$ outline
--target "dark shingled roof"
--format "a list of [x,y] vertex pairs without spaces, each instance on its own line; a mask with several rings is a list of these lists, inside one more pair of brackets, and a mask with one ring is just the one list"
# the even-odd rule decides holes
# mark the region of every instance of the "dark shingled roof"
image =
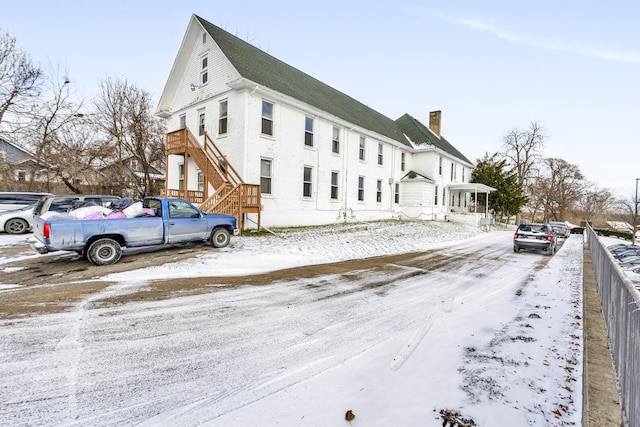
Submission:
[[470,161],[442,136],[438,137],[418,120],[407,114],[405,114],[396,121],[403,131],[411,140],[415,144],[419,147],[419,144],[431,144],[442,150],[470,163]]
[[[414,142],[427,140],[429,135],[417,135],[423,129],[437,141],[434,145],[466,161],[469,161],[443,138],[439,140],[422,124],[418,129],[415,124],[408,123],[404,116],[396,121],[389,118],[345,94],[325,84],[311,76],[283,62],[196,15],[196,18],[217,44],[241,76],[256,83],[299,100],[342,119],[390,138],[410,147],[411,146],[403,134],[406,133]],[[419,124],[417,120],[412,120]]]

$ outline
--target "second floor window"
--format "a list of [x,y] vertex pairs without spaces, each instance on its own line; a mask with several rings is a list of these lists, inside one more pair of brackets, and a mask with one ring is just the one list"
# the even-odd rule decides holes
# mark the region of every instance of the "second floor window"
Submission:
[[219,103],[219,115],[218,134],[223,135],[227,133],[228,107],[228,100],[224,100]]
[[364,176],[359,176],[358,179],[358,201],[364,201]]
[[383,144],[379,143],[381,144],[378,144],[378,165],[383,165]]
[[199,116],[199,122],[198,127],[199,131],[199,135],[204,135],[205,131],[205,113],[200,113]]
[[405,154],[403,151],[401,154],[401,171],[405,171]]
[[337,127],[333,127],[332,146],[332,152],[335,153],[339,153],[340,151],[340,129]]
[[261,189],[261,194],[272,194],[272,160],[268,159],[261,159],[260,179]]
[[365,137],[361,136],[359,142],[359,160],[365,161],[365,152],[366,142]]
[[305,140],[304,142],[305,146],[313,147],[313,128],[314,122],[313,118],[307,117],[305,117]]
[[450,180],[453,181],[454,181],[455,177],[455,164],[453,163],[452,162],[451,167]]
[[303,170],[303,197],[312,197],[312,168],[310,167],[305,166]]
[[267,135],[273,135],[273,103],[262,100],[262,120],[261,133]]
[[185,129],[186,127],[186,114],[181,114],[179,117],[179,128],[181,129]]
[[332,200],[337,200],[339,197],[339,173],[332,170],[331,175],[331,183],[330,196]]
[[443,160],[442,162],[442,157],[439,157],[439,175],[442,175],[442,166]]

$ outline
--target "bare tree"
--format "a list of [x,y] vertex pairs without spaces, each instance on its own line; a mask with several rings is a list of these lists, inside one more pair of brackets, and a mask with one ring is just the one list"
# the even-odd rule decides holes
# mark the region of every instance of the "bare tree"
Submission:
[[502,154],[507,158],[514,169],[518,178],[519,183],[526,186],[526,180],[532,176],[535,164],[541,159],[541,151],[547,136],[544,128],[536,121],[530,123],[529,128],[524,130],[517,128],[508,131],[504,138],[504,144],[505,152]]
[[543,168],[530,187],[531,194],[534,199],[537,206],[542,206],[543,210],[543,220],[548,221],[552,220],[559,221],[565,221],[568,213],[574,210],[581,198],[585,189],[584,177],[580,171],[578,166],[571,164],[562,159],[556,158],[546,158],[543,162]]
[[636,234],[638,226],[640,222],[638,207],[640,203],[640,200],[638,192],[638,180],[636,180],[636,192],[632,195],[625,199],[619,201],[620,206],[621,206],[626,218],[631,222],[632,228],[632,244],[635,245],[637,241]]
[[[541,151],[547,136],[545,130],[542,125],[535,121],[532,121],[528,129],[523,130],[517,127],[507,132],[504,138],[504,142],[503,146],[506,151],[502,154],[509,162],[516,174],[518,182],[524,189],[531,202],[535,203],[536,198],[531,192],[531,178],[536,174],[535,167],[537,163],[541,158]],[[516,215],[516,222],[520,222],[520,215]],[[533,212],[534,218],[536,209],[534,207]]]
[[605,218],[614,208],[617,202],[612,192],[607,189],[600,189],[590,184],[585,188],[580,200],[577,205],[577,208],[582,218],[587,222],[602,222]]
[[6,33],[0,33],[0,130],[2,130],[1,126],[6,119],[9,113],[19,114],[29,110],[27,107],[33,99],[39,95],[40,91],[40,85],[42,81],[42,71],[32,63],[29,55],[17,47],[15,38]]
[[[118,186],[121,193],[133,182],[137,197],[143,197],[156,191],[153,187],[154,182],[153,173],[156,169],[164,170],[164,143],[166,126],[164,121],[153,114],[152,98],[149,92],[139,88],[124,79],[114,79],[108,78],[101,83],[101,92],[95,104],[99,123],[107,135],[110,142],[116,153],[116,162],[119,169],[118,180]],[[140,171],[130,167],[131,162],[124,162],[129,159],[135,159]]]
[[85,186],[95,184],[95,172],[93,165],[97,156],[105,153],[99,141],[95,139],[96,132],[91,130],[81,118],[82,114],[83,102],[74,100],[70,90],[70,82],[66,75],[62,75],[52,67],[51,73],[47,75],[40,95],[39,102],[29,114],[24,116],[17,135],[23,144],[30,148],[35,158],[35,169],[30,172],[30,189],[36,180],[49,191],[60,181],[73,193],[82,193]]

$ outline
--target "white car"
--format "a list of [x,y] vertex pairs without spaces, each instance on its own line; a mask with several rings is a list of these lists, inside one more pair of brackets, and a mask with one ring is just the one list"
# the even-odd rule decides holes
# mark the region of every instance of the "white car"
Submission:
[[32,229],[33,214],[35,203],[32,204],[19,209],[0,212],[0,230],[10,234],[20,234],[28,232]]

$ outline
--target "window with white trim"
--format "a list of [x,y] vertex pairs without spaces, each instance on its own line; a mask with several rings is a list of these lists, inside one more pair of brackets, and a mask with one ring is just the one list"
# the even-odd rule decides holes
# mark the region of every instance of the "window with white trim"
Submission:
[[335,153],[339,153],[340,151],[340,130],[339,128],[334,126],[333,128],[332,147],[332,152]]
[[199,132],[198,130],[200,136],[204,135],[205,131],[205,113],[203,112],[202,112],[199,114],[198,125]]
[[305,146],[312,147],[313,147],[313,131],[314,119],[310,117],[305,117],[305,138],[304,142]]
[[437,206],[438,204],[438,186],[435,186],[434,189],[434,206]]
[[399,183],[395,183],[395,185],[394,200],[395,204],[399,204],[400,196],[400,185]]
[[331,171],[331,179],[330,196],[331,200],[338,200],[339,198],[339,172],[335,171]]
[[378,158],[377,156],[378,165],[383,165],[383,145],[384,144],[380,143],[378,145]]
[[205,55],[201,57],[201,63],[200,80],[200,84],[203,85],[207,84],[208,80],[208,57],[209,56]]
[[186,114],[181,114],[179,117],[179,129],[185,129],[186,127]]
[[261,160],[260,174],[261,194],[272,194],[272,160],[263,158]]
[[267,135],[273,135],[273,110],[274,104],[270,102],[263,100],[262,103],[262,116],[261,133]]
[[405,172],[405,154],[403,151],[401,154],[401,171]]
[[228,114],[228,100],[226,99],[219,102],[219,117],[218,130],[218,134],[221,135],[227,134]]
[[313,168],[308,166],[303,167],[303,197],[309,198],[312,197],[312,180]]
[[365,156],[366,140],[364,136],[360,136],[359,143],[359,160],[365,161]]
[[364,201],[364,176],[359,176],[358,179],[358,201]]
[[376,201],[377,203],[381,203],[382,201],[382,180],[377,180],[376,189]]
[[178,163],[178,189],[180,190],[184,190],[185,170],[185,168],[184,163],[180,163],[179,165]]

